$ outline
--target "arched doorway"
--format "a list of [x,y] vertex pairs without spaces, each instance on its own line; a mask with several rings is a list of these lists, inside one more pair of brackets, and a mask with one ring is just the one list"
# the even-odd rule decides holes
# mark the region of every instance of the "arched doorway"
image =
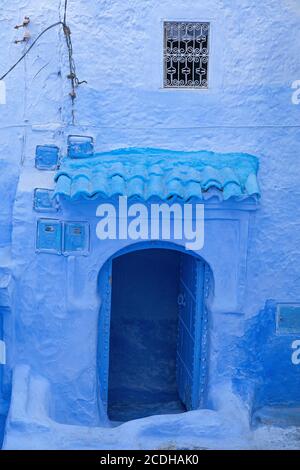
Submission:
[[207,341],[208,315],[206,303],[208,294],[209,270],[205,262],[200,258],[174,248],[158,246],[134,250],[119,254],[105,264],[100,273],[99,284],[102,301],[100,312],[99,369],[101,405],[111,421],[121,422],[151,415],[177,413],[205,406],[207,367]]

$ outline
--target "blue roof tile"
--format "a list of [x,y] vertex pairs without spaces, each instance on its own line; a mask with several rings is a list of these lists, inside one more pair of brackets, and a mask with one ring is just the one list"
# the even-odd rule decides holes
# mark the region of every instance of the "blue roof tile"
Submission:
[[232,198],[260,197],[260,193],[257,180],[258,160],[255,156],[241,153],[224,154],[202,151],[187,152],[148,148],[129,148],[94,154],[96,156],[82,160],[63,159],[60,168],[55,177],[56,184],[55,195],[74,200],[82,199],[111,198],[115,196],[122,195],[129,197],[137,197],[146,200],[156,196],[163,200],[176,197],[186,201],[194,197],[198,199],[206,198],[217,191],[221,198],[225,200]]

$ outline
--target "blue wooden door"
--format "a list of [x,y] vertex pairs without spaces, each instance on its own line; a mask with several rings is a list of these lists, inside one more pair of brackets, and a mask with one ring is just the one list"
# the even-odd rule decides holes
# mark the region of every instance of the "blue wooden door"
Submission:
[[100,399],[100,413],[102,418],[106,420],[107,414],[108,392],[109,370],[109,357],[110,327],[111,305],[112,277],[112,261],[107,261],[101,270],[99,277],[99,288],[101,303],[99,321],[99,336],[100,334],[99,343],[98,356]]
[[181,400],[189,411],[200,407],[200,382],[202,337],[202,324],[204,308],[204,287],[205,263],[198,259],[192,256],[183,255],[181,258],[179,294],[178,299],[179,316],[177,354],[177,381],[179,396]]

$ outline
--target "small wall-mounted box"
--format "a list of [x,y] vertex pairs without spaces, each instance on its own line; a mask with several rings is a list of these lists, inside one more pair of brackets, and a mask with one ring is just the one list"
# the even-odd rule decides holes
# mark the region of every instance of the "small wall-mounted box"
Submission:
[[68,157],[73,159],[88,158],[94,156],[94,142],[93,138],[88,136],[70,135],[68,138]]
[[54,190],[44,189],[40,188],[36,188],[34,191],[34,210],[38,212],[56,212],[58,209],[58,205],[57,201],[53,198]]
[[44,170],[54,170],[57,168],[59,159],[59,149],[57,146],[53,145],[40,145],[36,147],[36,152],[35,165],[37,169]]
[[90,236],[89,225],[87,222],[64,222],[64,243],[63,250],[64,254],[84,254],[88,253],[89,249],[89,240]]
[[279,335],[296,335],[294,334],[300,335],[300,304],[288,303],[278,303],[276,313],[276,333]]
[[12,307],[13,284],[13,279],[12,274],[8,271],[4,269],[2,270],[1,268],[0,273],[0,327],[0,334],[1,332],[1,309],[5,308],[6,309],[11,309]]
[[4,341],[2,340],[0,340],[0,365],[5,365],[6,363],[6,346]]
[[62,253],[65,255],[83,255],[88,254],[90,242],[90,227],[88,222],[64,222],[54,219],[45,219],[39,219],[37,223],[36,250],[38,252],[51,253],[61,255]]
[[62,254],[62,224],[59,220],[45,219],[39,219],[37,225],[37,229],[36,248],[38,252],[44,252],[56,254]]

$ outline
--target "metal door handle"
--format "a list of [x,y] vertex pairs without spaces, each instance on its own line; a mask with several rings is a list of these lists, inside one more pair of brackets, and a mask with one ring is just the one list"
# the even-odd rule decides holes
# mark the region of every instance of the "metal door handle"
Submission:
[[177,302],[179,306],[184,306],[186,305],[186,301],[185,294],[181,293],[178,296]]

